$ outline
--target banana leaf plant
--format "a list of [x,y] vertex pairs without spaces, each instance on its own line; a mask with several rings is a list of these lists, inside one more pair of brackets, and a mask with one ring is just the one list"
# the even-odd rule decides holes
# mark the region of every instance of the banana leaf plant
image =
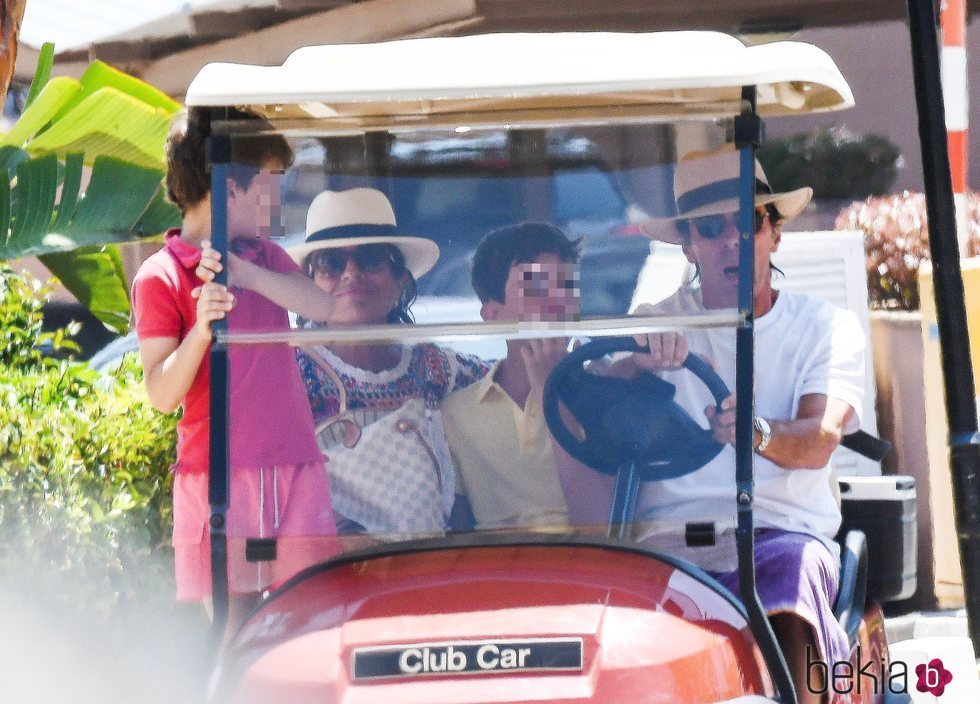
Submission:
[[130,310],[126,278],[117,244],[155,236],[180,222],[179,212],[164,197],[165,142],[170,120],[181,105],[153,87],[96,60],[79,80],[67,77],[50,78],[54,45],[46,44],[43,49],[22,115],[8,132],[0,137],[0,261],[36,255],[70,292],[110,329],[121,333],[127,330]]

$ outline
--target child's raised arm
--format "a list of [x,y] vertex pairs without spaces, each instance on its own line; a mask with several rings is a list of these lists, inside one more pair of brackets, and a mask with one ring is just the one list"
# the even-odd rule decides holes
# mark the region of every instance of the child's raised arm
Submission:
[[[335,300],[300,271],[283,272],[266,269],[230,253],[229,284],[253,290],[284,308],[306,319],[321,322],[327,321]],[[203,281],[211,281],[217,272],[221,271],[220,254],[212,248],[209,241],[203,241],[201,262],[196,273]]]

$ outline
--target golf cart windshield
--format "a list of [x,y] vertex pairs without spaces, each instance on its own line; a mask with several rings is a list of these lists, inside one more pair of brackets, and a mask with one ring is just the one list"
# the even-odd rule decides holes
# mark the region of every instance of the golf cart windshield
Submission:
[[[259,135],[248,120],[214,125],[228,133],[232,155],[264,154],[270,144],[295,155],[292,165],[259,170],[241,160],[228,163],[228,231],[231,283],[238,307],[222,340],[228,345],[230,488],[230,564],[241,563],[248,583],[273,586],[303,566],[350,550],[420,539],[498,539],[502,535],[569,535],[619,539],[678,554],[716,529],[733,540],[717,543],[708,566],[734,568],[735,451],[712,438],[704,408],[720,403],[734,387],[739,251],[734,196],[731,212],[707,214],[696,222],[714,258],[693,268],[680,247],[690,225],[675,218],[674,177],[678,154],[724,144],[727,121],[568,128],[424,130],[407,135],[283,136],[274,121]],[[630,359],[634,336],[654,333],[707,339],[715,353],[699,367],[636,374]],[[250,265],[280,274],[279,287],[293,275],[319,287],[292,315],[247,288]],[[670,511],[683,498],[685,474],[712,463],[718,500],[692,517]],[[584,359],[560,366],[552,395],[568,448],[549,429],[544,383],[567,347],[592,339]],[[609,528],[616,476],[633,473],[637,485]],[[638,274],[646,260],[658,285],[634,302]],[[725,157],[730,173],[738,174],[738,154],[733,148]],[[388,202],[395,222],[381,221]]]
[[[752,573],[752,283],[769,275],[754,259],[759,233],[771,232],[774,212],[757,206],[752,147],[762,138],[757,116],[847,108],[851,94],[830,58],[812,46],[780,43],[748,49],[732,38],[707,32],[659,35],[503,35],[300,49],[280,68],[209,65],[190,86],[187,103],[210,109],[214,238],[237,302],[212,351],[211,496],[215,575],[234,592],[254,592],[296,582],[356,552],[359,557],[476,545],[585,541],[658,555],[727,595],[704,571]],[[749,605],[752,631],[764,652],[769,642],[759,608]],[[697,469],[699,505],[687,499]],[[765,656],[773,672],[781,667],[771,648]],[[647,280],[636,294],[641,267]]]

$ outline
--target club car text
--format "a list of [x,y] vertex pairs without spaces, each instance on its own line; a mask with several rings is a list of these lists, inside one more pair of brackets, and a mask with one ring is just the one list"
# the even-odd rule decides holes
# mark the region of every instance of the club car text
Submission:
[[533,671],[581,671],[583,664],[583,643],[581,638],[524,640],[500,642],[439,643],[356,649],[353,654],[353,678],[357,680],[399,677]]

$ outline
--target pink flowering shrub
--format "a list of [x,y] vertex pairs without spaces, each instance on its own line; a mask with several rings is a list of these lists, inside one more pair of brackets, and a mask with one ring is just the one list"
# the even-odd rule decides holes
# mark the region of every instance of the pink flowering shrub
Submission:
[[[862,230],[865,234],[866,266],[870,304],[873,309],[919,310],[918,270],[922,262],[930,259],[925,198],[923,194],[906,191],[900,194],[870,197],[863,201],[855,202],[840,212],[835,222],[835,230]],[[980,253],[980,195],[970,193],[967,198],[970,225],[969,254],[974,256]]]

